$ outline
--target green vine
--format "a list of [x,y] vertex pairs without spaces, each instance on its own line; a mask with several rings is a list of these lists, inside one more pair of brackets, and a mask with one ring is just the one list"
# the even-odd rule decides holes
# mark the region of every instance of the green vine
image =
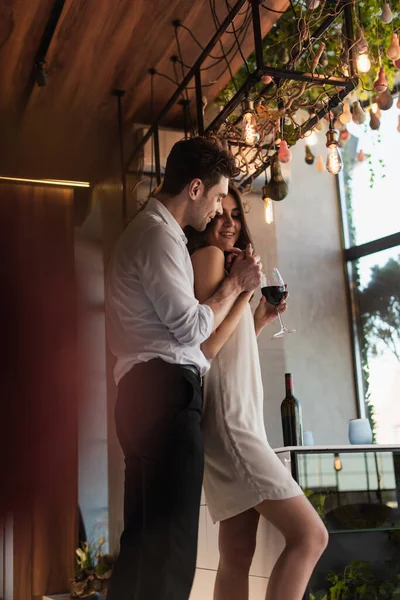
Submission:
[[[370,71],[360,75],[358,90],[360,99],[369,98],[373,90],[373,86],[380,64],[385,68],[389,86],[393,85],[396,72],[392,62],[386,57],[386,51],[390,44],[392,32],[400,17],[400,0],[392,0],[391,7],[394,18],[392,24],[383,24],[380,19],[383,3],[379,0],[361,0],[353,4],[353,17],[356,29],[360,26],[364,29],[364,35],[369,44],[368,54],[372,64]],[[291,9],[287,10],[272,27],[263,41],[263,54],[264,62],[272,67],[283,68],[290,59],[290,51],[298,49],[299,37],[299,20],[306,15],[310,22],[310,32],[314,31],[332,11],[332,3],[322,2],[319,11],[306,11],[305,0],[301,0],[296,4],[297,18],[296,20]],[[343,32],[339,16],[322,37],[313,44],[312,52],[305,52],[296,65],[296,70],[310,72],[311,68],[310,60],[322,41],[325,45],[324,64],[316,66],[315,73],[333,76],[343,76]],[[217,97],[216,104],[225,105],[245,82],[248,76],[248,72],[257,70],[254,52],[243,65]],[[321,85],[315,84],[306,89],[301,97],[302,105],[311,105],[324,93],[334,93]],[[284,139],[291,144],[295,143],[299,136],[298,129],[285,124]],[[279,90],[280,98],[285,97],[285,93],[289,94],[292,83],[282,80]],[[251,95],[258,95],[265,88],[261,82],[251,88]],[[272,107],[277,108],[278,94],[268,99]]]

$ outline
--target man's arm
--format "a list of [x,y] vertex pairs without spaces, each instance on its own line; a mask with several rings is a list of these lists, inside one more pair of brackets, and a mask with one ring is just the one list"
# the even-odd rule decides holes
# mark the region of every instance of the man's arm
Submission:
[[[240,295],[244,292],[253,292],[261,283],[261,266],[260,257],[253,254],[253,249],[250,243],[244,252],[239,255],[235,260],[229,274],[209,298],[204,300],[202,304],[210,306],[214,314],[214,330],[221,324]],[[204,271],[202,276],[206,279],[210,278],[209,277],[207,266],[204,263],[203,267]]]
[[[194,269],[195,283],[195,296],[201,302],[205,300],[208,304],[213,299],[218,292],[226,278],[225,265],[225,258],[223,253],[220,249],[213,246],[208,246],[197,251],[192,257],[192,261]],[[221,324],[215,328],[212,334],[200,347],[207,358],[213,359],[232,334],[236,327],[251,296],[252,292],[246,292],[240,294],[234,301],[233,305],[225,318]]]
[[213,311],[209,306],[200,305],[194,296],[193,287],[186,270],[185,256],[186,250],[174,236],[163,226],[155,225],[142,234],[143,244],[133,258],[139,278],[145,293],[153,305],[158,316],[172,334],[182,345],[195,346],[200,346],[203,341],[209,337],[212,331],[214,322]]

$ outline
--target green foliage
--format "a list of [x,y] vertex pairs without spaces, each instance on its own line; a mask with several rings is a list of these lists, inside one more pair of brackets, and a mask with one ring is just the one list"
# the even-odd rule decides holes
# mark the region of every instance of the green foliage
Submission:
[[392,62],[386,57],[386,52],[391,42],[391,36],[394,28],[399,27],[400,9],[400,0],[391,0],[390,5],[394,17],[393,22],[389,24],[385,24],[381,22],[380,17],[382,10],[383,2],[376,0],[360,0],[357,4],[357,10],[359,19],[364,31],[364,35],[369,45],[369,50],[368,54],[372,63],[372,67],[369,73],[365,74],[361,74],[362,98],[368,97],[368,90],[372,90],[379,66],[379,59],[381,59],[382,65],[385,69],[386,75],[388,79],[389,87],[393,85],[396,72]]
[[[362,99],[367,98],[373,90],[373,84],[381,62],[385,69],[389,85],[393,85],[396,72],[394,65],[385,55],[390,43],[393,29],[399,27],[400,13],[400,0],[392,0],[390,4],[394,17],[392,24],[383,24],[380,19],[383,3],[379,0],[360,0],[354,3],[353,14],[355,29],[361,26],[369,46],[368,54],[372,64],[369,73],[360,74],[359,92]],[[305,16],[311,33],[315,31],[332,11],[332,2],[321,2],[320,9],[306,12],[306,0],[299,0],[295,6],[297,20],[294,18],[293,11],[289,8],[272,27],[263,41],[263,51],[264,63],[277,68],[284,68],[290,58],[290,53],[299,49],[299,18]],[[296,70],[310,72],[313,57],[321,42],[325,42],[326,48],[325,57],[328,63],[323,66],[318,65],[315,72],[322,75],[343,76],[342,65],[343,39],[342,19],[340,16],[313,45],[311,52],[305,52],[296,65]],[[218,96],[216,102],[221,105],[225,105],[245,82],[249,71],[253,72],[257,68],[254,52],[247,60],[248,67],[244,64]],[[302,94],[301,99],[306,106],[316,101],[324,90],[322,86],[314,84]],[[251,88],[251,95],[255,95],[263,89],[263,84],[259,83]],[[279,93],[284,95],[290,84],[282,81]],[[271,97],[269,105],[276,108],[278,97]],[[261,6],[261,15],[263,18],[265,9]]]
[[372,565],[366,561],[354,560],[344,568],[343,573],[338,573],[332,570],[328,573],[326,578],[328,585],[327,589],[320,590],[310,594],[310,600],[394,600],[400,597],[400,578],[399,565],[391,561],[387,563],[390,571],[390,575],[383,579],[377,575]]
[[95,569],[98,561],[103,555],[102,548],[105,542],[105,538],[101,537],[98,542],[92,545],[89,545],[88,542],[83,542],[80,547],[76,549],[77,560],[77,564],[80,569]]
[[359,293],[360,316],[364,332],[370,351],[374,354],[379,353],[383,347],[390,350],[400,363],[400,254],[396,260],[392,258],[382,267],[375,265],[371,270],[371,278],[367,287]]
[[326,515],[325,506],[326,500],[330,492],[317,492],[313,490],[309,489],[304,489],[304,493],[312,505],[315,509],[322,520],[325,524],[326,520],[325,515]]

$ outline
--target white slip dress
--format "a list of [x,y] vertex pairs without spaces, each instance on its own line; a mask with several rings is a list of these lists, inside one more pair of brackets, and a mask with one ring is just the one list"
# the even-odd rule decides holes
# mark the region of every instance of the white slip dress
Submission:
[[204,489],[208,507],[213,522],[224,520],[241,513],[257,505],[266,499],[274,500],[290,498],[302,494],[302,490],[292,477],[290,472],[281,462],[269,445],[264,427],[263,406],[263,389],[257,340],[255,332],[252,311],[248,304],[235,330],[212,362],[211,367],[204,379],[204,405],[203,426],[205,449]]

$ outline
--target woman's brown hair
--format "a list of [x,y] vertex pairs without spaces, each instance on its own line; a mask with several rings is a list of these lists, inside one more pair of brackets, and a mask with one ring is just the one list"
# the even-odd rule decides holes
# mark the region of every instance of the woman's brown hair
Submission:
[[[246,219],[244,210],[240,194],[236,187],[231,184],[229,186],[228,192],[235,200],[240,213],[241,229],[239,237],[235,245],[239,249],[244,250],[248,244],[252,242]],[[210,231],[215,225],[215,219],[213,219],[207,226],[205,230],[200,232],[189,226],[185,228],[185,233],[188,240],[188,250],[191,255],[198,250],[208,245],[208,239]]]

